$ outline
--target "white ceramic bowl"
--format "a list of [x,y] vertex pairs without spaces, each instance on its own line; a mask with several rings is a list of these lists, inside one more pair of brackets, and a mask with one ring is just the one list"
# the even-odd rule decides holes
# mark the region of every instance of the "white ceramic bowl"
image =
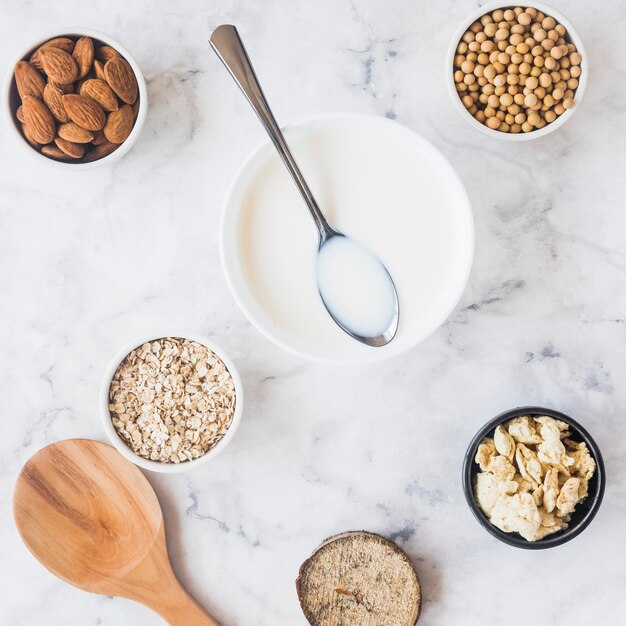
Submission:
[[[437,189],[445,195],[452,208],[453,230],[447,233],[458,245],[453,267],[436,303],[429,303],[429,307],[418,323],[412,325],[403,312],[402,295],[400,305],[400,328],[394,340],[386,346],[377,348],[363,346],[337,331],[350,344],[333,353],[322,344],[298,334],[278,321],[255,294],[247,277],[243,258],[240,253],[239,224],[248,191],[259,180],[259,172],[273,159],[278,159],[272,144],[268,140],[258,147],[242,165],[232,182],[223,206],[220,239],[222,263],[226,278],[235,300],[252,325],[276,345],[302,358],[316,362],[332,364],[352,364],[385,360],[409,350],[430,335],[446,320],[457,304],[465,288],[471,269],[474,247],[474,226],[470,203],[462,183],[448,161],[433,145],[405,126],[385,118],[369,115],[337,114],[317,117],[286,127],[284,131],[288,142],[292,142],[298,159],[296,141],[309,133],[347,126],[360,137],[367,137],[367,150],[372,150],[372,158],[380,157],[375,146],[370,147],[369,141],[380,137],[403,150],[414,151],[420,159],[429,164],[428,173],[437,179]],[[383,203],[373,222],[387,228]],[[301,211],[304,220],[308,218],[306,205],[294,201],[293,211]],[[410,234],[406,224],[394,222],[393,227],[411,236],[412,246],[416,238]],[[338,179],[322,178],[317,183],[322,186]],[[330,168],[329,164],[322,164],[321,170]],[[316,231],[311,221],[311,234]]]
[[[513,5],[495,1],[487,3],[474,11],[461,23],[454,34],[450,43],[445,63],[446,81],[453,104],[465,120],[478,131],[491,137],[507,141],[526,141],[546,136],[559,128],[571,118],[580,106],[585,92],[588,78],[588,57],[581,38],[570,22],[560,12],[548,5],[540,2],[523,3],[518,5]],[[470,26],[484,15],[498,9],[508,9],[517,6],[534,8],[553,18],[567,28],[567,37],[576,47],[582,58],[579,84],[575,92],[574,106],[566,111],[553,122],[540,129],[525,133],[508,133],[494,130],[477,121],[464,106],[457,92],[453,76],[454,58],[457,46],[463,35]]]
[[[242,381],[235,365],[225,352],[209,338],[191,333],[168,333],[154,334],[140,337],[131,342],[118,352],[107,369],[102,382],[99,401],[101,418],[104,429],[112,445],[127,459],[144,469],[160,473],[182,473],[200,467],[221,453],[233,438],[240,422],[244,406],[244,395]],[[134,453],[117,433],[113,425],[108,407],[109,390],[114,374],[121,363],[131,351],[147,342],[165,337],[175,337],[187,339],[202,344],[211,350],[222,360],[232,377],[235,387],[236,399],[235,410],[231,424],[223,438],[205,454],[197,459],[177,463],[164,463],[146,459]]]
[[[137,140],[145,123],[148,107],[148,98],[145,80],[138,66],[126,48],[107,35],[96,30],[85,28],[69,27],[71,28],[57,29],[37,39],[37,43],[31,45],[18,56],[10,67],[4,83],[2,108],[10,133],[23,148],[39,162],[45,162],[56,167],[72,171],[84,171],[115,162],[128,152]],[[86,163],[66,161],[59,161],[47,157],[36,150],[26,141],[21,132],[18,121],[15,117],[15,111],[20,103],[14,79],[14,65],[21,60],[28,60],[33,52],[44,43],[52,38],[65,36],[74,37],[89,36],[98,43],[110,46],[119,52],[130,65],[137,79],[140,105],[133,129],[127,139],[112,153],[98,160]]]

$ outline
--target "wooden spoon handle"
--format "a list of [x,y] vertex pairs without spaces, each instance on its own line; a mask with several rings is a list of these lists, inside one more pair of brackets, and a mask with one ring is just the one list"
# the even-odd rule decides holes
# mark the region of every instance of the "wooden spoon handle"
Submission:
[[206,613],[180,585],[177,585],[175,590],[169,590],[169,593],[157,604],[155,603],[150,606],[158,613],[172,626],[219,626],[218,622]]

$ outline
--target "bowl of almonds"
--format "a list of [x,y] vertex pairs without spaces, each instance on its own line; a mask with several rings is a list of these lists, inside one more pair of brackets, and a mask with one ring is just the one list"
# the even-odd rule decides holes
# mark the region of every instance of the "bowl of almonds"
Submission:
[[145,122],[147,110],[147,91],[145,82],[136,63],[123,47],[104,34],[89,29],[67,29],[44,38],[20,56],[6,82],[4,100],[6,117],[19,143],[49,162],[68,168],[85,169],[114,161],[127,152],[137,139]]
[[493,137],[513,141],[522,141],[541,137],[554,131],[571,118],[581,102],[587,83],[587,56],[581,39],[569,21],[553,8],[541,3],[529,5],[503,5],[497,2],[481,6],[463,22],[452,39],[446,60],[447,81],[454,105],[464,118],[476,129]]
[[112,361],[105,375],[100,393],[100,402],[102,422],[110,441],[124,457],[145,469],[162,473],[177,473],[198,467],[213,458],[223,450],[233,437],[240,421],[243,408],[243,392],[241,379],[234,364],[223,351],[207,338],[175,333],[167,335],[140,338],[121,350]]

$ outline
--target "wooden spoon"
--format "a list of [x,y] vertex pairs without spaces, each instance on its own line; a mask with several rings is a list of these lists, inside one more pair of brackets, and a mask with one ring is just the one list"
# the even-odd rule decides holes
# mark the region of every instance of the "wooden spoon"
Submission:
[[167,552],[162,512],[154,491],[139,469],[122,457],[113,447],[92,440],[71,439],[54,443],[36,453],[25,465],[18,478],[14,494],[14,516],[20,535],[31,552],[44,566],[61,579],[86,591],[132,599],[149,607],[159,614],[172,626],[219,626],[216,622],[201,609],[182,587],[172,571]]

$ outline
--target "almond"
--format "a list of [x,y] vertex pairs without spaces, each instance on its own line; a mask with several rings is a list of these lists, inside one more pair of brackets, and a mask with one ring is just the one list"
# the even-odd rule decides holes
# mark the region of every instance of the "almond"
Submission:
[[97,48],[95,55],[97,59],[101,61],[104,64],[109,60],[113,58],[117,58],[122,56],[115,49],[109,46],[104,45]]
[[90,142],[97,146],[101,144],[107,142],[107,140],[102,130],[101,130],[94,132],[94,136],[92,142]]
[[62,97],[63,104],[70,119],[84,129],[95,131],[103,128],[106,121],[106,117],[102,108],[98,103],[91,99],[80,95],[73,94],[69,94]]
[[82,85],[89,79],[86,77],[84,78],[79,80],[74,83],[74,91],[73,93],[79,94],[81,93]]
[[59,160],[68,160],[70,157],[64,152],[54,145],[47,145],[42,148],[41,153],[48,157]]
[[54,139],[55,133],[55,124],[54,119],[50,111],[42,101],[32,96],[26,96],[23,100],[23,111],[25,123],[35,141],[41,144],[45,144],[49,143]]
[[96,59],[93,64],[94,72],[96,78],[104,81],[106,80],[104,72],[104,64],[100,61]]
[[109,142],[105,142],[97,146],[85,154],[83,162],[91,162],[102,158],[110,154],[116,150],[120,145]]
[[74,143],[66,140],[60,137],[56,137],[54,141],[57,147],[61,150],[68,156],[75,159],[79,159],[84,155],[85,149],[84,145],[78,143]]
[[106,45],[96,45],[97,41],[87,36],[72,36],[49,39],[33,52],[29,61],[22,60],[15,65],[15,89],[21,100],[13,104],[14,119],[21,127],[25,140],[47,157],[62,161],[92,162],[105,157],[117,149],[131,134],[140,109],[138,81],[132,67],[116,49]]
[[48,83],[44,90],[43,99],[55,119],[61,122],[68,122],[69,119],[63,105],[62,101],[63,91],[54,85],[55,84]]
[[104,134],[108,141],[112,143],[119,144],[123,143],[129,135],[133,127],[134,121],[132,109],[129,105],[124,105],[119,110],[111,112],[108,116],[106,123],[103,129]]
[[33,137],[31,129],[26,124],[22,124],[22,131],[25,138],[34,148],[39,149],[41,148],[41,144]]
[[75,44],[72,54],[78,66],[79,70],[78,78],[83,78],[89,73],[94,59],[94,47],[92,39],[89,37],[81,37]]
[[132,104],[133,116],[134,120],[136,120],[138,115],[139,109],[139,99],[138,99]]
[[128,104],[132,104],[136,101],[138,93],[138,87],[136,78],[134,73],[128,62],[120,57],[116,57],[107,61],[104,67],[105,78],[108,84],[121,100]]
[[75,143],[88,143],[94,140],[94,133],[83,128],[72,122],[61,124],[58,128],[58,135],[62,138]]
[[118,101],[112,90],[105,81],[98,79],[87,79],[82,85],[80,89],[80,95],[90,98],[99,104],[106,111],[113,111],[119,109]]
[[57,83],[53,80],[49,80],[48,83],[56,87],[56,88],[60,89],[63,94],[64,95],[74,93],[74,83],[67,84],[63,84]]
[[29,63],[25,61],[19,61],[15,67],[15,81],[19,95],[22,99],[26,96],[32,96],[42,99],[43,93],[46,83],[45,79],[39,71]]
[[50,79],[58,83],[64,84],[68,84],[73,82],[77,79],[79,71],[78,65],[73,57],[62,49],[45,45],[41,50],[39,54],[44,71]]
[[59,48],[70,54],[72,53],[74,46],[74,41],[68,38],[62,37],[52,39],[43,44],[34,52],[30,59],[31,63],[41,71],[43,68],[40,57],[40,53],[42,48],[47,46]]

